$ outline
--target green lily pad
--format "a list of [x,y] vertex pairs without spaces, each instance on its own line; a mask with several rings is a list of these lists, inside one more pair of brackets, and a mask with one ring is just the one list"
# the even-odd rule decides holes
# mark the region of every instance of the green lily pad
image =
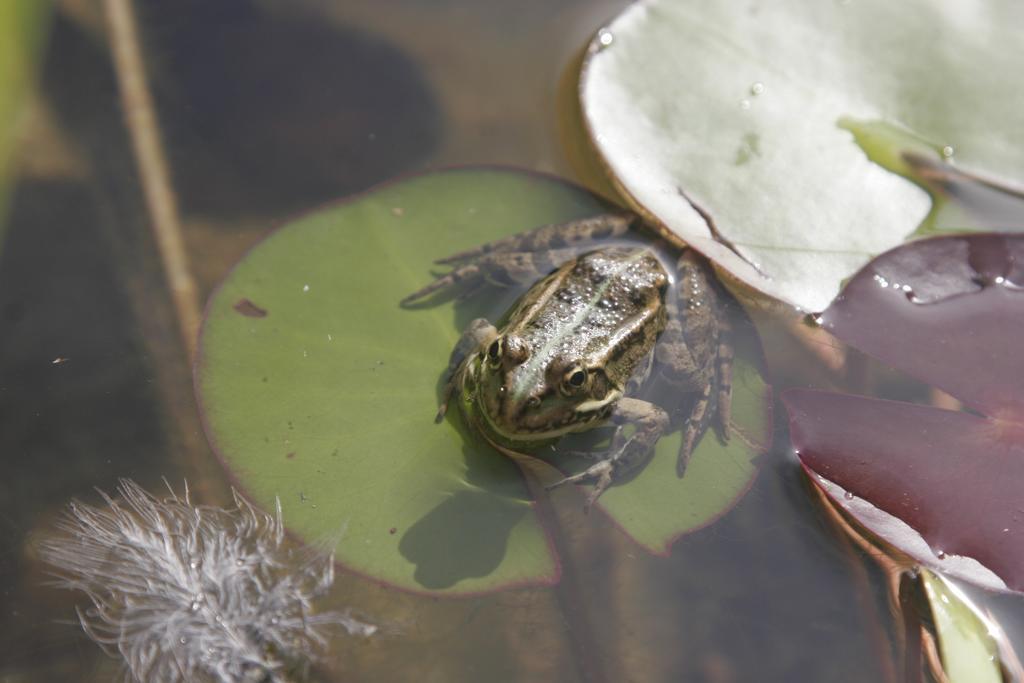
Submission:
[[0,244],[2,241],[10,179],[10,158],[12,154],[19,122],[30,87],[50,11],[49,3],[42,0],[8,0],[0,4]]
[[[257,246],[235,268],[209,302],[196,369],[197,390],[209,438],[245,494],[265,507],[279,497],[290,529],[308,540],[336,538],[337,561],[354,571],[409,590],[457,595],[558,580],[559,562],[534,509],[522,474],[512,461],[464,432],[457,410],[441,426],[433,423],[441,377],[454,343],[467,321],[478,316],[498,317],[514,292],[400,309],[398,300],[429,281],[432,260],[528,227],[604,212],[609,206],[580,188],[536,175],[493,169],[466,169],[424,175],[390,185],[292,221]],[[690,473],[681,483],[672,471],[662,483],[661,465],[673,464],[677,445],[668,439],[649,471],[606,494],[607,510],[624,529],[650,548],[665,549],[674,537],[719,515],[748,487],[756,469],[750,464],[757,450],[743,447],[742,433],[764,431],[764,401],[749,399],[745,386],[763,387],[745,360],[737,370],[737,438],[722,452],[713,436],[703,440],[690,465],[696,489],[688,495]]]
[[945,675],[951,683],[1001,683],[1003,679],[1000,664],[1000,643],[1006,645],[1006,639],[998,625],[994,623],[990,616],[985,615],[952,583],[939,574],[926,570],[921,570],[921,579],[930,610]]
[[[1024,20],[1024,5],[1010,0],[983,0],[966,5],[958,0],[862,0],[813,3],[791,0],[754,5],[742,0],[707,3],[677,0],[646,0],[631,5],[594,39],[580,79],[584,116],[598,150],[630,199],[687,242],[757,289],[807,310],[822,311],[838,292],[842,282],[871,259],[911,236],[929,213],[930,198],[918,185],[897,174],[907,152],[943,163],[951,156],[958,168],[1020,188],[1024,147],[1006,143],[1009,132],[1019,130],[1024,101],[1024,44],[1018,32]],[[715,237],[691,200],[707,211],[735,252]],[[899,129],[906,135],[866,135]]]

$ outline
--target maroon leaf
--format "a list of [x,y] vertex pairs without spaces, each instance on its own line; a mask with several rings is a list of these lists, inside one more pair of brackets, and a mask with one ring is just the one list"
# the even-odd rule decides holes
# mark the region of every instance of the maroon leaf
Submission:
[[[1024,441],[1020,437],[1020,425],[964,413],[892,401],[820,391],[792,390],[782,396],[790,418],[792,440],[805,467],[904,522],[922,535],[929,547],[914,547],[898,527],[881,520],[865,520],[861,507],[849,499],[833,495],[833,500],[877,534],[923,563],[950,570],[948,559],[955,555],[973,558],[1000,577],[1008,588],[1024,591],[1024,499],[1021,495],[1021,484],[1024,480]],[[976,576],[964,576],[976,582],[989,583]]]
[[843,341],[953,395],[981,413],[1024,421],[1024,266],[1024,237],[993,235],[936,238],[910,243],[880,256],[858,273],[821,317],[821,324]]
[[1024,237],[995,235],[938,238],[911,243],[882,255],[854,277],[834,303],[821,316],[822,324],[840,339],[954,395],[981,415],[864,397],[793,389],[782,396],[790,418],[792,440],[802,462],[829,496],[867,528],[921,562],[985,585],[1024,591],[1024,378]]

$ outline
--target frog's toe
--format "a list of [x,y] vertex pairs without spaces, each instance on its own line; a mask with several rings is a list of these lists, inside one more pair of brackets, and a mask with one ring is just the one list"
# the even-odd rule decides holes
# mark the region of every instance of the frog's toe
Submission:
[[611,468],[610,467],[600,475],[592,490],[588,496],[584,506],[584,512],[588,514],[590,509],[597,500],[610,486],[613,480]]
[[467,264],[456,268],[446,274],[440,276],[427,285],[401,299],[399,303],[400,306],[408,306],[416,303],[439,291],[447,289],[453,289],[457,291],[462,288],[469,287],[471,292],[482,279],[482,275],[478,266],[474,264]]
[[551,484],[549,484],[544,487],[546,491],[550,491],[570,483],[577,483],[583,480],[585,472],[582,472],[575,475],[565,477]]
[[609,460],[603,460],[576,474],[564,478],[552,484],[545,486],[545,490],[549,491],[569,483],[584,483],[591,480],[595,481],[594,488],[588,496],[584,509],[586,513],[597,499],[613,483],[614,463]]
[[728,443],[731,436],[732,429],[731,420],[731,407],[727,402],[723,403],[719,403],[717,418],[717,430],[720,438],[723,444]]
[[732,433],[731,425],[727,423],[720,424],[718,430],[720,439],[723,444],[728,444],[730,440]]
[[[558,454],[565,457],[576,458],[583,460],[591,461],[604,460],[608,458],[608,451],[602,450],[564,449],[559,449]],[[609,450],[614,451],[614,449]]]
[[692,453],[680,451],[679,455],[677,459],[676,468],[677,478],[684,478],[686,471]]
[[547,491],[556,488],[568,483],[582,483],[590,480],[599,479],[607,475],[610,479],[614,466],[611,460],[602,460],[580,472],[566,477],[561,480],[549,485],[545,487]]
[[688,423],[684,431],[682,443],[678,452],[676,467],[677,477],[682,478],[685,474],[686,470],[697,442],[700,436],[700,427],[693,423]]

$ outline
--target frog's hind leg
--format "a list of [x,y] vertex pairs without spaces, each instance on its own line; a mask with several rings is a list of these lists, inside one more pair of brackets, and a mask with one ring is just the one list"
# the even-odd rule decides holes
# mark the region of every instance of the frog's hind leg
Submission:
[[624,236],[640,219],[635,214],[620,212],[599,215],[558,224],[547,225],[492,242],[440,259],[435,263],[453,266],[452,270],[402,300],[400,305],[408,305],[441,290],[457,290],[463,295],[468,295],[485,282],[503,286],[530,285],[566,261],[578,255],[582,248],[599,241]]
[[553,250],[549,252],[497,252],[485,254],[474,261],[458,265],[449,272],[436,278],[433,282],[400,300],[400,305],[407,305],[423,299],[435,292],[448,289],[459,292],[459,298],[471,294],[486,282],[503,287],[532,284],[551,271],[558,263],[574,256],[567,250]]
[[655,358],[661,372],[683,392],[695,395],[688,412],[681,415],[683,436],[677,459],[677,475],[683,476],[694,448],[715,416],[717,431],[724,442],[729,437],[732,361],[731,328],[708,267],[693,250],[684,250],[677,263],[677,284],[675,294],[666,301],[668,321],[655,350]]
[[447,380],[442,392],[438,410],[434,421],[439,423],[443,420],[452,397],[461,390],[466,379],[466,375],[470,370],[469,363],[474,355],[487,347],[497,336],[497,329],[487,320],[483,318],[477,318],[472,321],[463,332],[451,353],[447,373]]
[[683,427],[683,437],[677,462],[677,475],[683,477],[693,450],[714,417],[716,431],[723,444],[728,442],[731,435],[731,391],[734,353],[731,321],[724,308],[719,307],[717,313],[717,346],[715,354],[715,371],[700,388],[701,393],[697,396]]

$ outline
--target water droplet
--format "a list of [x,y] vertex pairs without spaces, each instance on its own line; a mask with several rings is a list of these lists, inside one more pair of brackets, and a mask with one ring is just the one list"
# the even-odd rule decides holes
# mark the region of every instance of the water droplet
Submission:
[[844,494],[844,498],[847,500],[853,500],[855,495],[851,493],[853,492],[846,491]]
[[307,284],[306,283],[303,287],[303,292],[307,292],[310,291],[310,286]]
[[749,110],[751,106],[750,100],[746,99],[742,99],[739,103],[740,108],[744,110]]
[[280,622],[279,617],[275,616],[270,619],[270,623],[273,625],[277,625]]
[[1003,527],[1002,532],[1005,533],[1009,532],[1009,528],[1004,528]]
[[941,549],[937,549],[935,552],[936,557],[941,560],[946,558],[946,552]]
[[179,638],[179,643],[182,645],[186,645],[188,641],[186,637],[183,636]]
[[947,159],[951,159],[954,155],[955,151],[954,147],[950,145],[947,145],[942,148],[941,152],[943,157]]
[[190,610],[193,612],[197,612],[200,608],[200,603],[195,601],[193,601],[190,606]]
[[601,49],[609,47],[614,41],[614,35],[609,30],[602,28],[597,32],[597,41]]
[[764,92],[765,88],[764,84],[761,82],[754,82],[750,87],[750,94],[754,96],[758,96]]
[[192,560],[189,564],[190,568],[193,569],[197,569],[199,565],[198,561],[194,560]]

